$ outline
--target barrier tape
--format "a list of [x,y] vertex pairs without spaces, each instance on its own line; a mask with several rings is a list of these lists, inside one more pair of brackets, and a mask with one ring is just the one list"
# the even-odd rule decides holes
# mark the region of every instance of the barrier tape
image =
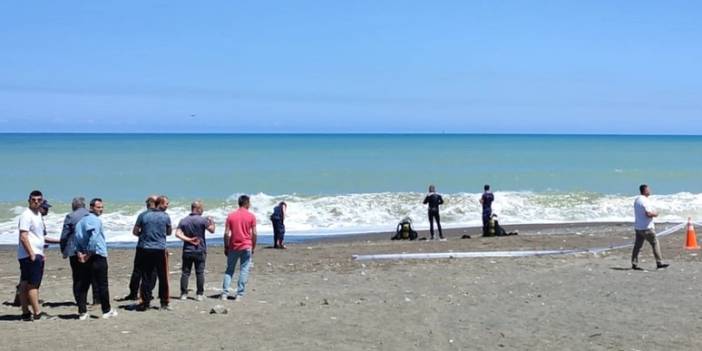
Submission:
[[[353,255],[353,259],[359,261],[382,260],[422,259],[462,258],[494,258],[517,257],[531,257],[572,254],[588,253],[597,254],[608,251],[625,248],[634,246],[632,242],[627,244],[613,245],[608,247],[604,247],[583,249],[557,250],[508,251],[492,251],[470,252],[452,252],[430,253],[417,253],[387,254]],[[667,236],[687,226],[687,223],[681,223],[656,234],[657,237]]]

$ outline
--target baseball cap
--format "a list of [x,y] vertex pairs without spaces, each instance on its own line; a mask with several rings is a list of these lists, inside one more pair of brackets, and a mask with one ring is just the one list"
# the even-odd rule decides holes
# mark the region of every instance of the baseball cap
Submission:
[[47,200],[43,200],[42,204],[39,206],[45,209],[48,209],[52,207],[52,205],[48,203],[48,201]]

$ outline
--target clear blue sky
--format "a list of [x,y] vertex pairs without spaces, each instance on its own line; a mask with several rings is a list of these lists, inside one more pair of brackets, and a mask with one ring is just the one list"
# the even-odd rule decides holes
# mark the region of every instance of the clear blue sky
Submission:
[[702,2],[692,1],[334,1],[290,1],[152,2],[128,1],[91,1],[1,2],[0,7],[0,131],[207,132],[362,132],[677,133],[702,134]]

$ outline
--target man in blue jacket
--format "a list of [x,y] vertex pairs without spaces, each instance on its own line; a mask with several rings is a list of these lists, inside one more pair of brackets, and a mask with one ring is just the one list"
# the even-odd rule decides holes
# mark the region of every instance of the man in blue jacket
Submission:
[[108,278],[107,246],[102,224],[99,218],[103,211],[104,206],[101,199],[97,198],[91,200],[90,205],[90,214],[84,217],[76,224],[75,235],[75,251],[79,269],[78,298],[79,320],[87,320],[89,317],[86,304],[88,289],[94,278],[98,286],[93,286],[100,296],[100,301],[103,313],[102,318],[106,319],[116,316],[117,312],[111,308],[109,295]]

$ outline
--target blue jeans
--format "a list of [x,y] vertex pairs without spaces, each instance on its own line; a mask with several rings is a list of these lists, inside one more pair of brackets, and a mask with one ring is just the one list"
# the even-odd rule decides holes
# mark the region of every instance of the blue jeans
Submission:
[[252,254],[250,249],[247,250],[231,251],[230,250],[227,256],[227,266],[223,281],[223,295],[228,295],[228,291],[231,285],[232,277],[234,273],[237,261],[240,261],[240,272],[237,287],[237,296],[243,296],[245,292],[245,288],[248,278]]

